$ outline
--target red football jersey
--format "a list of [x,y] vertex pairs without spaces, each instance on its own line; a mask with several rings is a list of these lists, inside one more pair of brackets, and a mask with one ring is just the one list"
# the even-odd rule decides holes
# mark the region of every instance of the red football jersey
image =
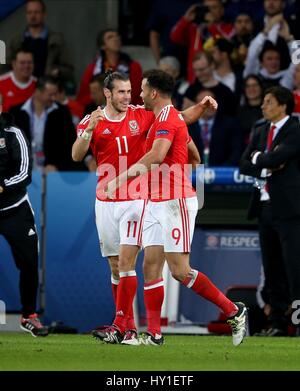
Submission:
[[[99,122],[93,132],[90,147],[97,163],[97,173],[98,177],[97,194],[98,199],[104,201],[110,201],[103,192],[108,182],[137,162],[145,154],[145,142],[148,131],[155,118],[153,112],[145,110],[143,106],[134,106],[130,105],[123,119],[119,120],[112,120],[107,117]],[[145,177],[130,180],[118,189],[115,201],[123,201],[143,198],[147,198],[147,182]],[[77,132],[79,136],[88,125],[90,119],[90,115],[86,115],[77,127]],[[144,186],[140,186],[143,180],[146,181]]]
[[27,100],[32,96],[35,90],[36,86],[36,81],[37,81],[35,77],[31,77],[27,83],[21,83],[17,81],[12,72],[10,72],[5,74],[0,77],[0,93],[3,99],[3,112],[7,112],[13,106],[24,103]]
[[187,127],[182,116],[171,104],[164,107],[153,123],[149,131],[146,142],[146,152],[150,151],[154,142],[156,139],[165,138],[171,141],[171,146],[163,162],[158,168],[153,170],[149,176],[149,198],[153,201],[164,201],[172,199],[195,197],[195,192],[189,178],[188,155],[188,149],[187,145],[190,141]]

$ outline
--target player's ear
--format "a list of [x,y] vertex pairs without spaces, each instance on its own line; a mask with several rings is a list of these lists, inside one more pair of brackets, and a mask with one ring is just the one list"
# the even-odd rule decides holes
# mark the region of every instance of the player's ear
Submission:
[[106,97],[110,97],[111,93],[111,91],[107,88],[103,88],[103,92],[105,97],[108,98]]
[[154,99],[157,97],[157,92],[154,88],[151,92],[151,98]]

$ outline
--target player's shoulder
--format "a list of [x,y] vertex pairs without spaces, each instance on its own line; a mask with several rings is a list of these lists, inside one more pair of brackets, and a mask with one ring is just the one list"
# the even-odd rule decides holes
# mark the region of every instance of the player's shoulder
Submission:
[[133,105],[131,104],[128,106],[127,115],[132,116],[143,117],[149,113],[145,108],[143,105]]
[[171,125],[178,126],[182,125],[184,122],[184,120],[181,113],[175,108],[171,105],[169,105],[164,107],[160,113],[157,118],[157,122],[158,124],[162,124],[162,123]]
[[132,118],[139,120],[148,121],[154,121],[154,119],[155,117],[153,112],[151,111],[146,110],[144,106],[142,105],[130,105],[128,106],[127,117]]
[[128,105],[128,110],[135,111],[146,110],[144,105]]

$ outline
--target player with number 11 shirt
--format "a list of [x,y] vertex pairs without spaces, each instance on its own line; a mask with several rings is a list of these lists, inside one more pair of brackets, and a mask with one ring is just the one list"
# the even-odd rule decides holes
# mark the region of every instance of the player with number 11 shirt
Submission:
[[[94,336],[109,343],[137,344],[138,342],[132,307],[133,300],[137,286],[135,267],[136,258],[141,245],[142,227],[147,195],[147,186],[141,186],[146,190],[145,195],[141,193],[138,184],[141,179],[137,178],[131,180],[138,182],[133,186],[127,181],[118,191],[114,200],[107,199],[104,191],[107,183],[114,177],[118,176],[139,160],[145,153],[145,143],[148,131],[156,117],[152,112],[146,111],[142,106],[130,106],[131,88],[128,76],[114,71],[104,79],[104,94],[106,98],[106,107],[102,110],[98,109],[82,120],[77,129],[78,137],[72,148],[72,156],[75,161],[79,161],[83,159],[90,147],[97,162],[98,172],[97,198],[95,207],[97,228],[99,236],[102,256],[108,258],[111,270],[112,289],[116,305],[116,315],[119,327],[115,329],[114,325],[95,330]],[[190,123],[199,118],[205,108],[200,103],[182,113],[185,120]],[[196,148],[191,140],[188,145]],[[135,189],[132,193],[126,190],[131,188]]]
[[[90,143],[90,147],[97,163],[98,173],[97,199],[103,201],[113,201],[108,199],[103,190],[109,179],[112,175],[117,176],[123,171],[140,159],[143,155],[145,150],[145,142],[147,133],[154,119],[153,113],[145,110],[142,106],[137,106],[129,105],[127,110],[120,119],[114,119],[110,118],[105,107],[103,111],[104,118],[98,122],[94,130]],[[147,195],[142,195],[139,193],[129,194],[127,182],[120,191],[114,201],[127,201],[142,198],[146,199]],[[88,126],[90,119],[90,115],[86,115],[77,127],[77,132],[79,137]],[[111,172],[110,169],[115,168]]]

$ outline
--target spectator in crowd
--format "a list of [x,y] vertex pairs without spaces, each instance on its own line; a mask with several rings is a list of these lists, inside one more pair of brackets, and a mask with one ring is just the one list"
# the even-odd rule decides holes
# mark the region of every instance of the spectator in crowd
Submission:
[[170,39],[170,32],[174,26],[186,10],[186,8],[194,4],[195,0],[173,0],[171,4],[169,0],[154,0],[152,3],[152,7],[149,19],[147,24],[147,28],[149,31],[149,36],[150,46],[156,63],[159,64],[160,57],[170,56],[174,56],[178,58],[181,64],[185,63],[186,51],[174,43]]
[[75,127],[76,127],[81,119],[82,119],[84,110],[83,106],[76,100],[69,98],[67,95],[66,87],[64,81],[58,79],[58,93],[56,99],[56,101],[63,105],[65,105],[69,110],[72,116],[73,123]]
[[[200,155],[204,164],[211,166],[236,166],[238,163],[242,154],[243,141],[243,137],[238,120],[235,118],[226,116],[220,112],[209,109],[207,109],[199,120],[195,123],[189,126],[189,133],[198,149]],[[196,95],[196,102],[200,102],[204,96],[209,95],[215,98],[215,96],[212,90],[204,89]]]
[[233,46],[230,41],[223,38],[211,39],[211,43],[210,47],[207,47],[209,43],[208,40],[204,47],[205,49],[209,50],[212,56],[214,62],[215,68],[213,74],[214,78],[228,87],[233,92],[239,97],[241,92],[242,75],[237,73],[233,69],[231,59],[231,55],[233,50]]
[[[247,56],[246,65],[244,73],[244,77],[251,73],[259,74],[265,79],[280,79],[283,75],[280,71],[287,69],[290,64],[290,54],[291,49],[288,45],[294,38],[290,31],[290,28],[282,13],[284,6],[284,2],[280,0],[275,1],[265,0],[264,4],[266,9],[265,24],[263,28],[251,42],[249,48]],[[263,54],[272,47],[273,53],[270,60],[270,54],[269,52],[267,58],[264,58]],[[274,63],[273,67],[270,63]],[[277,55],[274,54],[276,50]]]
[[38,290],[38,240],[34,217],[28,197],[26,187],[31,183],[31,176],[32,162],[30,154],[28,142],[25,138],[21,130],[13,126],[9,113],[2,113],[2,102],[0,96],[0,138],[1,142],[0,165],[0,234],[4,236],[11,248],[15,263],[20,272],[19,283],[19,289],[22,308],[22,315],[20,325],[21,329],[30,333],[35,337],[48,335],[48,329],[42,325],[36,313],[36,306]]
[[260,79],[255,75],[248,75],[244,80],[242,101],[238,111],[238,116],[240,123],[242,132],[244,136],[244,142],[246,146],[249,142],[249,138],[251,130],[256,121],[262,117],[261,105],[263,100],[263,96],[264,92],[262,83]]
[[11,41],[9,47],[9,53],[13,56],[18,49],[23,48],[32,52],[34,60],[34,70],[33,74],[37,77],[49,75],[62,78],[70,83],[74,83],[73,76],[73,67],[67,53],[63,37],[61,33],[54,32],[45,24],[46,14],[46,7],[43,0],[27,0],[26,5],[26,16],[27,26],[25,31],[19,32],[17,34]]
[[264,14],[264,10],[262,0],[227,0],[225,10],[225,18],[230,21],[235,20],[239,14],[248,14],[251,18],[257,22],[263,19]]
[[34,163],[34,168],[47,173],[51,171],[65,171],[77,169],[82,169],[82,166],[73,162],[71,156],[72,145],[76,139],[76,134],[70,113],[67,107],[55,102],[58,92],[58,82],[52,78],[48,77],[38,79],[36,90],[31,98],[26,101],[23,105],[14,106],[10,111],[14,118],[16,125],[22,129],[30,142],[31,143]]
[[223,112],[226,115],[232,116],[236,114],[237,108],[237,100],[235,96],[231,90],[223,84],[214,78],[213,71],[214,73],[214,65],[212,56],[208,53],[204,52],[200,52],[195,55],[193,62],[193,69],[196,79],[194,83],[190,85],[186,92],[184,96],[183,107],[184,109],[192,105],[196,101],[196,97],[199,91],[206,89],[213,91],[215,97],[218,102],[219,106],[218,110]]
[[84,114],[90,114],[94,111],[100,106],[101,107],[105,105],[106,101],[103,90],[104,86],[104,84],[105,74],[98,74],[100,75],[95,75],[91,80],[89,85],[91,100],[93,101],[85,107]]
[[299,3],[294,0],[285,0],[283,5],[281,0],[271,0],[267,1],[257,0],[227,0],[226,3],[225,13],[225,17],[229,20],[233,20],[238,14],[242,13],[246,13],[250,15],[255,22],[256,25],[263,23],[264,17],[269,13],[272,15],[273,12],[279,8],[284,8],[285,14],[288,17],[293,20],[299,10],[297,7]]
[[36,79],[33,75],[33,58],[32,53],[24,49],[18,49],[15,53],[12,59],[12,71],[4,74],[0,78],[0,93],[2,97],[3,101],[3,112],[7,112],[12,106],[23,103],[32,96],[36,87]]
[[161,58],[158,65],[159,69],[164,71],[173,77],[175,82],[174,91],[172,97],[172,102],[176,109],[181,110],[183,101],[183,96],[185,92],[188,87],[188,83],[184,79],[180,77],[180,64],[177,58],[172,56],[167,56]]
[[299,300],[300,294],[300,270],[299,266],[300,252],[299,242],[300,232],[300,160],[300,126],[297,120],[290,116],[294,108],[294,101],[292,92],[281,86],[274,86],[266,91],[262,107],[265,120],[257,125],[252,135],[251,141],[243,155],[240,164],[241,173],[255,177],[255,185],[249,208],[248,218],[258,217],[260,242],[265,276],[268,282],[267,286],[271,313],[269,319],[271,323],[271,328],[260,335],[268,336],[279,336],[286,335],[289,321],[290,305],[295,300]]
[[[289,52],[286,44],[280,35],[277,38],[276,42],[271,39],[276,37],[276,30],[279,31],[282,24],[282,20],[286,22],[288,25],[292,35],[296,37],[299,36],[300,32],[297,16],[299,16],[299,4],[297,5],[291,0],[264,0],[263,5],[265,14],[258,28],[258,31],[265,31],[267,28],[267,33],[271,40],[276,45],[278,49],[281,54],[281,69],[286,69],[289,65]],[[268,27],[269,23],[273,24],[273,32],[272,29],[268,33]]]
[[[255,68],[251,68],[251,59],[247,59],[244,75],[246,77],[252,69],[253,72],[259,76],[262,82],[265,89],[266,89],[274,85],[279,85],[280,80],[281,80],[285,73],[285,71],[280,69],[280,54],[277,48],[272,43],[268,41],[262,49],[262,51],[258,54],[258,58],[260,63],[260,69],[257,73]],[[249,66],[248,60],[250,64]]]
[[231,57],[234,65],[235,70],[243,71],[245,63],[247,57],[248,49],[250,43],[253,38],[254,28],[254,24],[252,19],[249,14],[243,13],[239,13],[235,19],[234,24],[234,30],[235,34],[231,39],[233,46],[233,52]]
[[205,8],[198,4],[192,5],[181,18],[174,27],[171,33],[170,37],[173,42],[179,45],[188,47],[188,64],[187,79],[191,84],[194,80],[195,76],[193,72],[192,65],[195,54],[203,49],[203,45],[207,38],[221,36],[229,40],[234,34],[234,29],[232,24],[225,23],[223,20],[224,12],[224,6],[220,0],[204,0],[203,4]]
[[84,73],[81,82],[77,98],[78,101],[85,106],[91,102],[89,87],[89,84],[93,76],[99,74],[104,74],[109,69],[128,74],[130,78],[132,89],[132,104],[137,104],[142,103],[140,96],[141,83],[142,79],[142,69],[139,62],[132,60],[130,56],[121,51],[121,38],[118,32],[114,29],[108,28],[100,32],[97,39],[98,53],[93,62],[89,64]]

